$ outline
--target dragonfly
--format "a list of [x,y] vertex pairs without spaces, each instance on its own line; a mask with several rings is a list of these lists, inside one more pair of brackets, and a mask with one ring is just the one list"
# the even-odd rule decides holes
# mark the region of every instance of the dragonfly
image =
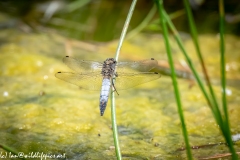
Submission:
[[103,116],[107,105],[110,88],[113,87],[114,89],[113,91],[123,90],[128,89],[147,82],[155,80],[161,77],[160,73],[154,72],[149,72],[153,69],[158,65],[158,61],[153,58],[147,60],[126,62],[118,62],[113,58],[108,58],[103,62],[80,60],[67,56],[63,58],[63,62],[71,69],[75,72],[57,72],[54,76],[62,80],[78,86],[82,89],[89,90],[97,91],[101,91],[100,94],[100,103],[99,101],[100,116]]

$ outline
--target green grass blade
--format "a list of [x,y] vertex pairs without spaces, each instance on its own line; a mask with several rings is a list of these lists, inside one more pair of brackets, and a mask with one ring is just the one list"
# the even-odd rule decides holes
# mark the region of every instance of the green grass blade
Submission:
[[[0,148],[4,149],[6,151],[11,152],[12,156],[13,155],[19,156],[18,152],[15,151],[11,148],[5,145],[1,144],[0,143]],[[23,158],[19,157],[17,158],[20,159],[26,160],[26,159],[22,157]],[[1,154],[1,153],[0,152],[0,154]],[[7,157],[6,156],[6,158],[7,158]],[[1,158],[0,157],[0,159],[1,159]]]
[[127,34],[126,39],[130,39],[136,35],[148,25],[151,20],[154,16],[156,12],[157,9],[155,5],[154,5],[151,10],[150,10],[148,14],[142,22],[135,28]]
[[175,27],[171,21],[169,17],[165,11],[164,10],[164,15],[166,19],[167,23],[172,31],[175,38],[185,58],[187,63],[193,74],[202,92],[210,107],[217,122],[219,126],[223,126],[223,123],[221,115],[219,109],[214,106],[210,98],[209,97],[207,92],[202,81],[201,81],[200,77],[195,69],[193,64],[184,47],[179,34],[178,33]]
[[181,50],[184,55],[187,62],[199,86],[202,91],[204,96],[208,103],[213,113],[214,117],[222,132],[227,143],[231,144],[231,137],[228,131],[225,126],[227,125],[224,122],[219,109],[216,105],[208,95],[206,90],[196,70],[192,64],[191,60],[186,51],[181,40],[180,36],[174,26],[170,19],[165,11],[164,12],[164,13],[166,17],[167,22],[174,35],[175,38]]
[[184,5],[186,10],[186,14],[188,18],[189,22],[189,25],[192,37],[196,50],[197,54],[201,64],[202,68],[206,81],[209,86],[210,88],[211,86],[211,85],[209,77],[207,73],[207,72],[204,61],[203,60],[203,59],[199,45],[198,36],[194,20],[190,7],[189,1],[187,0],[182,0],[184,1]]
[[226,83],[225,66],[225,50],[224,33],[224,15],[223,0],[219,0],[219,9],[220,27],[220,48],[221,58],[220,62],[221,70],[221,77],[222,93],[222,100],[224,112],[225,117],[225,121],[229,122],[228,121],[228,113],[227,109],[226,94]]
[[229,122],[228,110],[227,106],[226,93],[226,82],[225,65],[225,51],[224,34],[224,0],[219,0],[219,9],[220,29],[220,47],[221,59],[220,63],[221,69],[221,76],[222,94],[222,100],[224,116],[225,116],[224,119],[225,128],[227,133],[227,139],[229,140],[225,140],[228,142],[229,148],[232,154],[232,159],[238,159],[238,157],[236,154],[231,137]]
[[171,52],[170,46],[168,38],[168,31],[166,23],[166,20],[164,16],[163,9],[163,0],[156,0],[156,3],[159,10],[160,19],[161,21],[162,27],[165,43],[166,48],[168,57],[169,64],[171,69],[172,83],[173,83],[175,96],[178,108],[178,112],[180,117],[182,128],[182,130],[186,146],[187,155],[189,160],[193,159],[192,156],[191,152],[191,148],[189,144],[188,135],[188,133],[186,127],[183,113],[182,106],[180,98],[180,94],[178,88],[177,78],[176,77],[174,65]]
[[124,25],[120,38],[117,49],[115,57],[115,60],[118,61],[119,54],[121,49],[122,44],[126,34],[131,18],[136,4],[137,0],[133,0],[129,11],[127,17],[127,18]]
[[84,6],[91,2],[91,0],[77,0],[75,1],[74,1],[67,5],[66,8],[68,12],[72,12],[78,9],[79,9]]
[[[115,149],[116,155],[118,160],[120,160],[122,159],[121,154],[119,143],[118,136],[117,123],[116,118],[115,95],[114,88],[112,88],[111,97],[111,108],[112,126],[113,134]],[[116,52],[115,59],[117,62],[123,42],[129,25],[134,9],[136,4],[137,0],[133,0],[131,6],[129,10],[128,15],[123,28],[118,45]],[[113,77],[113,82],[114,84],[115,80]]]
[[216,97],[211,84],[205,65],[201,52],[199,45],[197,30],[195,24],[194,20],[190,7],[189,0],[182,0],[184,1],[184,5],[186,10],[186,14],[188,18],[189,22],[190,29],[194,45],[195,45],[196,51],[204,74],[207,85],[208,85],[209,91],[211,95],[212,100],[217,110],[219,108],[217,102]]

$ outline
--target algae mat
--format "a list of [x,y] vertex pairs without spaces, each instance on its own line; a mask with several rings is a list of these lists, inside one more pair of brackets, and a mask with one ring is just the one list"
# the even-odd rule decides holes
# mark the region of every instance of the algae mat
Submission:
[[[41,153],[50,155],[61,156],[54,159],[90,159],[95,160],[103,159],[107,160],[115,159],[111,126],[110,101],[103,117],[99,116],[99,92],[81,90],[76,86],[61,81],[53,76],[58,71],[70,71],[62,62],[62,58],[67,54],[80,59],[95,60],[102,61],[109,57],[113,57],[117,42],[94,48],[82,49],[77,45],[71,47],[68,40],[55,34],[27,34],[12,30],[6,30],[0,33],[1,42],[0,51],[0,94],[0,143],[7,145],[31,158],[31,154]],[[153,81],[130,90],[122,91],[116,98],[117,115],[120,143],[123,159],[129,160],[150,159],[158,160],[163,159],[186,159],[185,151],[178,150],[185,145],[182,137],[181,126],[176,107],[171,78],[163,75],[159,80]],[[178,79],[186,122],[190,140],[191,146],[201,146],[209,144],[218,144],[224,140],[200,91],[196,85],[189,89],[189,81],[185,79]],[[237,52],[240,48],[239,41],[236,37],[228,36],[226,41],[227,52],[232,52],[227,56],[228,82],[228,101],[232,135],[238,134],[240,130],[239,120],[240,110],[240,86],[239,82],[240,76],[240,56]],[[125,42],[120,59],[139,60],[151,57],[158,59],[166,59],[163,42],[159,36],[140,35],[135,39]],[[215,36],[211,35],[200,36],[200,41],[208,44],[203,47],[210,75],[213,79],[214,89],[220,102],[221,90],[219,86],[219,74],[218,42]],[[225,145],[216,145],[192,151],[195,158],[229,152]],[[183,59],[177,48],[173,52],[179,61]],[[192,48],[191,40],[184,42],[190,52]],[[200,73],[200,67],[193,53],[194,61]],[[3,157],[7,152],[0,148],[0,152]],[[240,150],[238,141],[235,145],[236,151]]]

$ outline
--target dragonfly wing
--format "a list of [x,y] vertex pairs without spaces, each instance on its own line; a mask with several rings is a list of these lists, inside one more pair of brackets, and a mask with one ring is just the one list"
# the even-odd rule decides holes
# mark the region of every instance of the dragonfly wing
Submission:
[[134,73],[125,73],[117,72],[118,76],[116,78],[115,85],[117,90],[122,90],[131,88],[144,83],[155,80],[161,77],[161,75],[157,73],[151,72]]
[[117,70],[115,71],[120,72],[129,72],[129,73],[138,71],[143,72],[148,72],[154,68],[157,67],[158,63],[157,60],[151,59],[147,60],[138,61],[128,62],[118,62],[117,65]]
[[55,74],[56,77],[64,81],[71,83],[80,87],[80,89],[93,90],[97,90],[95,91],[101,90],[102,80],[103,78],[100,72],[93,72],[84,74],[69,72],[59,72]]
[[93,72],[98,71],[100,72],[102,68],[102,63],[93,61],[78,60],[74,58],[72,58],[68,56],[67,56],[63,58],[63,62],[70,68],[75,71],[79,73],[84,72]]

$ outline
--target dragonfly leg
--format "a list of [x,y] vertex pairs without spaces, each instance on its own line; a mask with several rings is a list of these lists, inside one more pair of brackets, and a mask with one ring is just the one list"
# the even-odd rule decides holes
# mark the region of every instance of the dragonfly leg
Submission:
[[114,84],[114,83],[112,78],[112,85],[114,89],[113,93],[115,90],[118,95],[120,94],[118,93]]

